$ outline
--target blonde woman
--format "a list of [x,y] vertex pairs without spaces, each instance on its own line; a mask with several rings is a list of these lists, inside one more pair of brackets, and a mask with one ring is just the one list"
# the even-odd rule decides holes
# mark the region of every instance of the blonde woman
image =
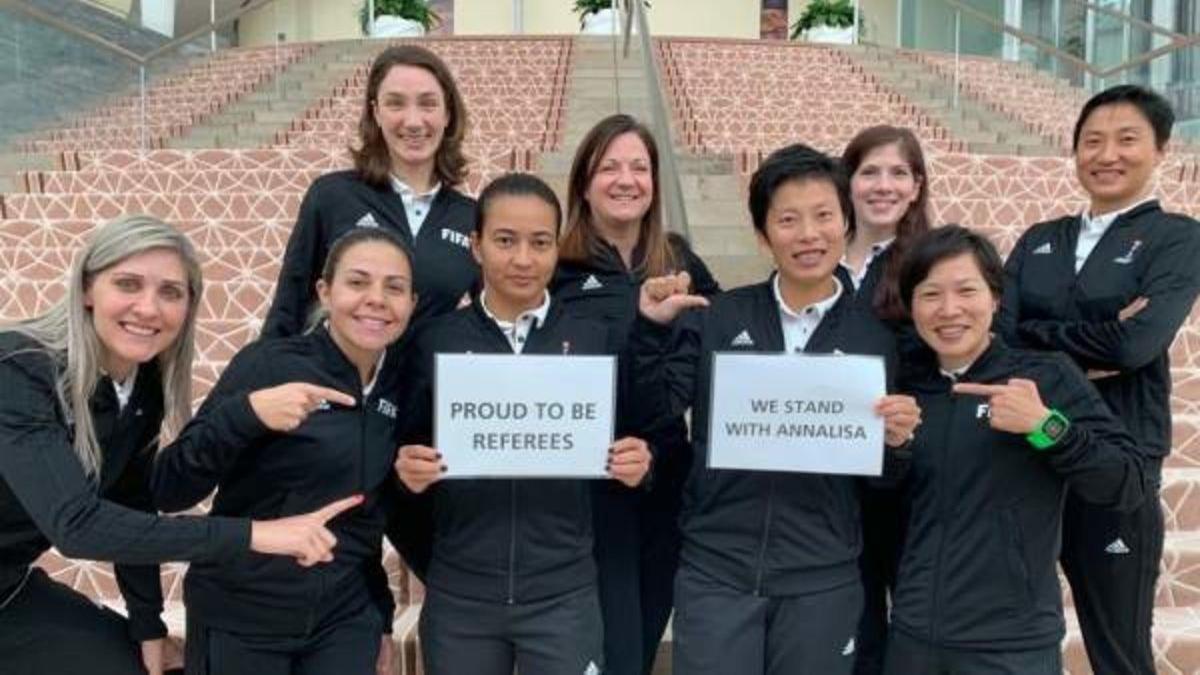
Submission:
[[[332,559],[326,520],[358,503],[358,497],[345,498],[311,514],[266,522],[239,518],[163,517],[153,514],[146,480],[159,442],[177,432],[190,417],[190,385],[196,315],[202,289],[200,266],[188,240],[171,226],[151,217],[130,215],[99,227],[70,269],[65,298],[44,314],[0,328],[0,523],[0,661],[9,675],[55,672],[87,672],[94,675],[162,673],[165,626],[159,617],[162,602],[157,563],[170,560],[219,560],[252,551],[296,557],[303,566]],[[52,545],[68,557],[114,561],[118,585],[128,608],[128,620],[51,579],[31,564]]]

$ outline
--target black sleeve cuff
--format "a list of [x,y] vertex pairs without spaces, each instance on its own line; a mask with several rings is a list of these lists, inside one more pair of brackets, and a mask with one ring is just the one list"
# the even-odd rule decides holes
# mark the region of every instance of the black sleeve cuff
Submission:
[[227,560],[241,556],[250,551],[251,543],[251,520],[244,518],[233,518],[212,516],[206,518],[210,526],[210,534],[212,541],[212,557],[217,560]]
[[168,631],[158,612],[142,610],[129,610],[128,633],[133,642],[138,643],[159,639],[167,636]]

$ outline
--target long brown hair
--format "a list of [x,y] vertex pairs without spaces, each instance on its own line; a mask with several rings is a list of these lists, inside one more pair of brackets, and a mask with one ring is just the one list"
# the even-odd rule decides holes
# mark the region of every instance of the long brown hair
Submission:
[[634,271],[647,277],[659,276],[674,270],[676,264],[675,255],[663,226],[659,180],[659,153],[653,136],[646,126],[627,114],[617,114],[605,118],[599,122],[586,134],[576,152],[571,166],[568,183],[566,228],[559,247],[560,261],[583,263],[604,251],[603,243],[594,223],[591,207],[585,197],[602,157],[618,136],[633,132],[645,144],[651,163],[652,192],[650,206],[640,225],[638,249],[644,252],[641,260],[633,260]]
[[448,122],[435,156],[434,176],[444,186],[456,186],[465,179],[467,162],[462,150],[467,124],[467,114],[464,102],[449,68],[436,54],[426,48],[414,45],[389,46],[374,61],[369,72],[364,104],[359,122],[359,148],[350,148],[355,167],[365,182],[379,188],[387,187],[392,166],[390,154],[381,129],[375,119],[374,110],[381,84],[394,66],[410,66],[424,69],[435,77],[443,92],[444,104],[447,110]]
[[[877,315],[884,320],[903,320],[908,316],[899,287],[899,277],[902,260],[916,238],[931,228],[928,213],[929,178],[922,148],[916,136],[907,128],[881,125],[861,130],[849,143],[843,153],[842,159],[851,180],[868,154],[879,147],[896,144],[902,157],[919,183],[918,194],[896,226],[895,239],[888,249],[884,263],[883,275],[877,286],[872,303]],[[851,242],[857,233],[857,228],[853,223],[847,237]]]

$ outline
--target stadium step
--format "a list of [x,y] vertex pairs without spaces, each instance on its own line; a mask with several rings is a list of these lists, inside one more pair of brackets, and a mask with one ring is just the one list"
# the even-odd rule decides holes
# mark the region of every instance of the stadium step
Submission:
[[[288,130],[292,121],[299,118],[323,96],[328,95],[336,85],[348,81],[362,60],[346,57],[347,43],[323,43],[304,59],[290,65],[259,85],[254,91],[242,97],[203,122],[192,127],[183,136],[167,140],[167,146],[175,148],[227,148],[267,146],[273,144],[278,133]],[[349,51],[354,55],[362,55],[362,48],[355,45]]]
[[846,51],[867,72],[871,73],[885,86],[903,96],[949,130],[955,138],[962,141],[971,152],[999,155],[1034,155],[1057,154],[1057,150],[1048,145],[1043,139],[1029,133],[1023,125],[991,110],[966,95],[955,96],[954,85],[937,72],[917,62],[898,57],[897,50],[876,46],[869,46]]

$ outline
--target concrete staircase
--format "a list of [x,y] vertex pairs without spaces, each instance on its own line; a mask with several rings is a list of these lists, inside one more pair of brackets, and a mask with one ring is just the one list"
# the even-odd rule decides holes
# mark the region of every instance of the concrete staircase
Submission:
[[284,69],[274,78],[264,82],[258,89],[225,107],[222,111],[203,122],[191,127],[180,137],[168,139],[166,145],[171,148],[250,148],[273,144],[278,133],[284,131],[322,96],[327,96],[335,86],[350,76],[354,70],[385,45],[364,41],[342,41],[322,44],[308,57]]
[[952,133],[954,137],[964,143],[966,151],[981,154],[1004,155],[1048,156],[1062,155],[1062,151],[1038,135],[1027,130],[1023,124],[985,106],[961,91],[956,101],[953,81],[923,64],[901,57],[896,49],[872,45],[862,45],[846,48],[848,54],[867,72],[874,76],[885,86],[902,95]]
[[0,153],[0,195],[15,192],[23,189],[24,185],[18,185],[17,174],[22,171],[49,171],[61,169],[59,157],[49,154]]
[[[682,186],[692,245],[725,288],[761,280],[769,267],[763,254],[758,252],[745,203],[739,195],[739,184],[732,157],[688,155],[685,150],[676,149],[676,162]],[[641,48],[634,42],[627,59],[612,39],[581,36],[576,39],[567,97],[566,127],[560,151],[542,155],[538,174],[553,186],[565,205],[567,180],[574,152],[585,134],[602,118],[618,112],[628,113],[649,124],[650,114],[647,83],[642,71]],[[660,153],[667,151],[663,139],[659,139]],[[667,176],[659,175],[665,189]]]

